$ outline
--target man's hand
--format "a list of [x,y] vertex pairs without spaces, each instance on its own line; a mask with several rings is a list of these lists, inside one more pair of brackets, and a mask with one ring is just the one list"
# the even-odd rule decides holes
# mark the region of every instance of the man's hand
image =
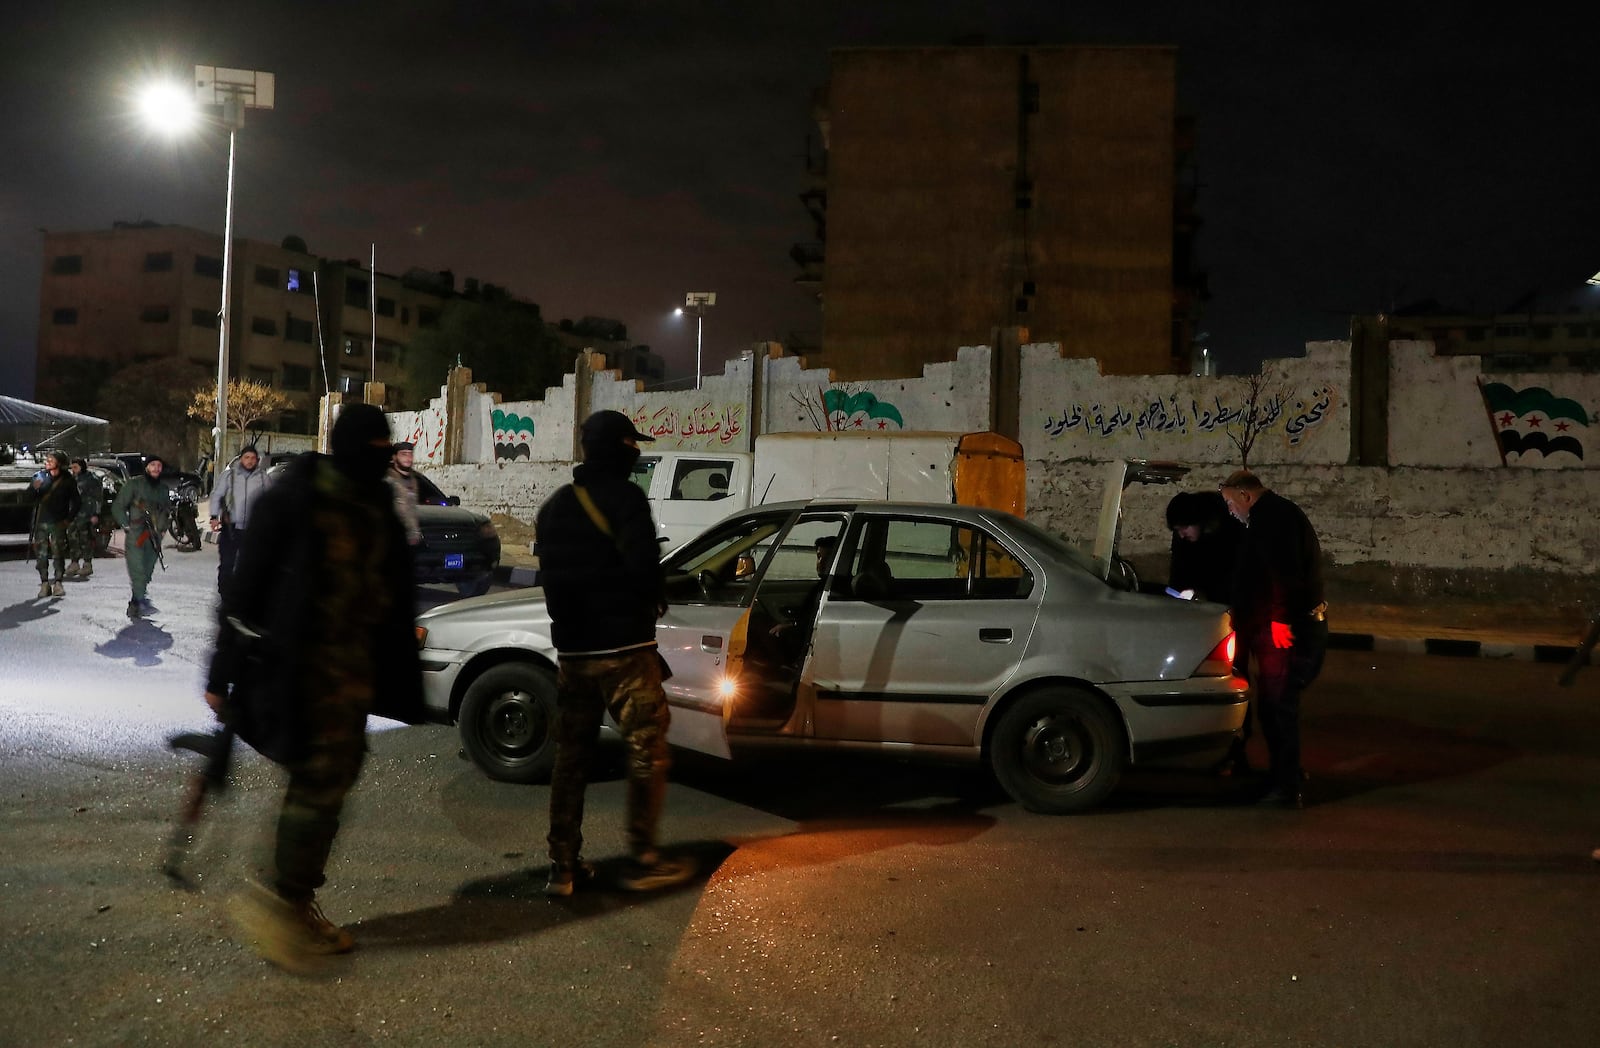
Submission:
[[209,527],[212,532],[220,532],[222,525],[220,519],[216,517],[211,517],[209,520]]
[[1292,629],[1288,624],[1274,621],[1270,624],[1273,643],[1276,648],[1283,649],[1293,647],[1293,636]]
[[211,691],[206,691],[204,697],[207,704],[212,710],[220,716],[224,702],[223,696]]

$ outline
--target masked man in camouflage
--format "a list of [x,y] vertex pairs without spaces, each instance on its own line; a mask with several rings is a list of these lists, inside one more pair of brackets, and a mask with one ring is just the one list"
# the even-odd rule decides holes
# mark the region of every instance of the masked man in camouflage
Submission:
[[[69,528],[79,509],[78,490],[69,470],[67,456],[59,452],[51,452],[47,455],[45,468],[33,479],[31,487],[36,506],[32,541],[37,552],[37,566],[40,579],[39,598],[64,596],[63,578]],[[48,574],[53,562],[54,578]]]
[[331,432],[332,456],[303,454],[259,497],[233,574],[223,581],[218,641],[208,674],[206,701],[239,737],[288,771],[288,784],[276,830],[273,879],[231,900],[230,912],[248,940],[271,962],[300,972],[354,946],[352,934],[326,917],[317,902],[346,796],[357,780],[366,752],[365,728],[369,713],[418,724],[425,716],[415,632],[411,554],[383,477],[391,455],[387,422],[375,405],[345,406]]
[[580,429],[584,461],[574,468],[572,483],[559,489],[541,507],[537,516],[537,550],[558,660],[557,754],[552,776],[548,841],[551,867],[545,893],[554,896],[569,896],[577,883],[592,876],[592,868],[581,860],[581,830],[586,778],[604,713],[609,710],[628,747],[627,829],[631,858],[620,880],[624,889],[646,891],[682,883],[694,873],[689,862],[660,855],[654,838],[666,788],[668,711],[655,632],[656,620],[666,607],[659,552],[647,497],[629,478],[640,453],[636,442],[653,439],[638,432],[628,417],[614,410],[592,414]]
[[104,499],[104,491],[102,483],[83,458],[72,460],[71,468],[79,495],[80,507],[69,529],[67,556],[71,563],[64,573],[67,578],[87,579],[93,575],[92,563],[98,534],[99,515]]
[[147,461],[143,472],[122,485],[113,502],[112,511],[116,523],[125,530],[124,554],[131,587],[131,598],[126,611],[131,618],[150,613],[156,610],[147,598],[147,589],[160,555],[161,536],[167,527],[170,501],[167,487],[160,480],[165,464],[160,457],[152,457]]

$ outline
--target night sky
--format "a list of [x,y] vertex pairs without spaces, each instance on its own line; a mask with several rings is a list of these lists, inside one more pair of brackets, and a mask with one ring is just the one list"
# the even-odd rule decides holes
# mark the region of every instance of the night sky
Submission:
[[1263,356],[1297,355],[1306,341],[1347,336],[1349,314],[1381,312],[1427,298],[1462,310],[1499,311],[1531,291],[1575,301],[1600,262],[1596,21],[1586,5],[1506,4],[1488,19],[1447,4],[1336,5],[1165,3],[716,3],[579,0],[557,3],[44,3],[8,3],[0,43],[0,269],[0,393],[32,395],[42,230],[102,229],[117,220],[170,222],[221,232],[227,137],[214,129],[174,144],[150,136],[130,113],[129,89],[155,72],[188,81],[195,63],[268,70],[277,74],[277,110],[252,114],[239,139],[235,234],[273,242],[296,233],[320,256],[365,259],[376,241],[379,270],[452,269],[541,304],[547,319],[613,316],[666,357],[670,377],[694,373],[693,323],[669,316],[686,290],[718,292],[705,324],[707,371],[757,340],[821,331],[820,313],[794,279],[788,246],[813,235],[800,203],[813,90],[826,83],[830,47],[945,44],[980,36],[995,44],[1170,44],[1179,47],[1179,112],[1197,118],[1203,228],[1198,253],[1213,295],[1201,325],[1225,371],[1252,370]]

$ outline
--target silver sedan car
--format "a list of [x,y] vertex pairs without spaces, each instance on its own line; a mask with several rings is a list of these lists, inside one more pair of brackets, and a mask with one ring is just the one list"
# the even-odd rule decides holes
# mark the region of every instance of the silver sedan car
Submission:
[[[1029,810],[1051,813],[1079,812],[1104,800],[1130,764],[1224,750],[1242,729],[1249,687],[1232,670],[1234,636],[1225,607],[1139,592],[1103,558],[1096,559],[1026,521],[1000,511],[953,505],[817,501],[764,506],[729,518],[665,557],[669,607],[656,628],[660,650],[674,673],[667,682],[673,745],[734,759],[755,759],[769,747],[849,748],[984,762],[1007,791]],[[522,782],[546,780],[553,765],[556,663],[542,591],[531,589],[474,598],[433,609],[418,618],[427,702],[439,721],[458,724],[468,754],[493,778]]]

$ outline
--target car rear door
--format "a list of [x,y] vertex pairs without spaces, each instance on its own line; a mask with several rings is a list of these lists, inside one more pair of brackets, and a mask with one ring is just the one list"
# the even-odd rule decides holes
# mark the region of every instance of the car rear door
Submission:
[[1037,623],[1042,590],[1033,568],[981,524],[930,514],[886,511],[858,514],[848,535],[842,564],[850,578],[829,592],[820,608],[805,678],[816,693],[815,734],[820,738],[928,745],[972,746],[983,707],[1014,673]]

